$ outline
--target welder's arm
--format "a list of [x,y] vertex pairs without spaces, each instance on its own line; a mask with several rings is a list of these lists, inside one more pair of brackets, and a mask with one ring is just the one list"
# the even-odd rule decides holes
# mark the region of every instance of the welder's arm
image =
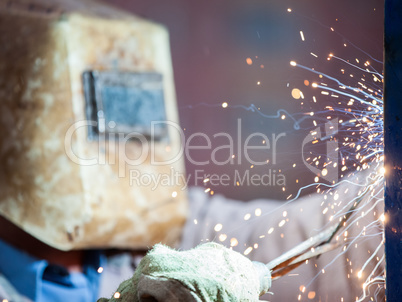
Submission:
[[[305,197],[286,205],[282,202],[267,200],[258,200],[247,203],[228,199],[222,196],[215,196],[211,198],[201,189],[190,189],[191,216],[188,220],[182,239],[182,248],[186,249],[195,246],[200,242],[215,241],[226,245],[241,253],[245,253],[250,259],[265,263],[269,262],[308,238],[318,233],[328,225],[332,212],[330,207],[326,210],[327,204],[334,201],[334,194],[328,194],[326,200],[320,193]],[[350,241],[359,235],[363,237],[344,251],[342,246],[335,250],[310,261],[307,265],[302,265],[287,275],[273,282],[271,290],[275,295],[269,297],[269,301],[297,301],[299,295],[320,298],[324,301],[353,301],[362,293],[362,284],[367,275],[360,278],[356,275],[366,261],[380,244],[382,239],[381,232],[375,225],[365,231],[364,236],[362,235],[363,226],[372,223],[381,213],[380,205],[375,212],[377,216],[369,215],[361,220],[359,226],[348,229],[348,237]],[[354,187],[346,184],[340,186],[337,191],[337,203],[345,203],[357,196],[361,187]],[[373,264],[369,264],[366,271],[373,269]],[[379,264],[379,271],[384,267]],[[344,239],[342,233],[339,241]],[[378,257],[381,258],[381,250]]]

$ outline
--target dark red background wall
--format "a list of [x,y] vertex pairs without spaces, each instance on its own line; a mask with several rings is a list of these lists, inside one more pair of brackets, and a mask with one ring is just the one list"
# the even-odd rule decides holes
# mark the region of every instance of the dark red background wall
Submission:
[[[295,87],[309,89],[303,86],[303,81],[312,75],[290,67],[289,61],[294,59],[303,64],[328,73],[336,73],[338,67],[327,64],[326,57],[331,50],[338,56],[348,59],[360,58],[367,59],[365,52],[382,61],[383,0],[332,1],[328,0],[242,0],[191,1],[187,0],[138,0],[134,1],[112,0],[116,6],[148,19],[164,24],[170,31],[172,55],[181,124],[187,135],[197,132],[205,132],[213,140],[213,148],[228,142],[213,139],[214,133],[227,132],[233,136],[237,145],[236,128],[237,120],[241,118],[243,139],[250,133],[261,132],[269,136],[286,131],[287,135],[278,141],[276,166],[272,163],[272,153],[262,151],[253,153],[256,159],[266,158],[271,160],[268,165],[253,168],[252,172],[262,174],[272,170],[281,171],[286,177],[286,192],[279,186],[216,186],[212,188],[216,193],[222,193],[229,197],[245,200],[262,197],[283,199],[291,193],[295,193],[299,187],[311,182],[315,175],[302,165],[301,141],[311,129],[311,123],[298,131],[294,131],[291,119],[267,119],[249,111],[230,107],[234,105],[255,105],[268,115],[274,115],[278,109],[286,109],[290,114],[309,110],[309,104],[302,105],[291,97],[291,89]],[[194,174],[197,169],[212,174],[226,173],[233,176],[235,172],[250,169],[250,164],[246,163],[222,166],[211,164],[199,167],[186,160],[186,167],[194,185]],[[210,152],[192,152],[193,157],[201,161],[210,159]],[[229,108],[225,109],[214,105],[229,102]],[[300,30],[304,33],[306,41],[301,41]],[[247,65],[246,58],[254,60],[252,65]],[[319,58],[311,57],[310,52],[317,54]],[[221,158],[228,157],[222,151]],[[292,8],[292,13],[287,12],[287,8]],[[292,168],[293,163],[297,163],[297,168]],[[342,47],[345,42],[349,47]],[[205,143],[200,139],[199,144]]]

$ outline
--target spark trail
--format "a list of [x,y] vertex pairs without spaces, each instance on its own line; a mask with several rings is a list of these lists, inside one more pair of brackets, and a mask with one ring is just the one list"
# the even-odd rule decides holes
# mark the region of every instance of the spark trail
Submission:
[[[383,137],[383,95],[382,91],[383,75],[373,68],[368,60],[359,67],[360,61],[355,58],[356,64],[349,61],[330,54],[327,61],[335,60],[342,64],[340,70],[341,77],[334,77],[292,61],[290,65],[305,70],[318,77],[311,85],[312,89],[317,90],[326,106],[322,110],[314,112],[314,116],[326,115],[327,120],[337,119],[339,124],[338,135],[341,145],[339,151],[341,163],[340,167],[341,177],[346,178],[352,181],[360,176],[365,176],[364,188],[358,191],[358,194],[336,210],[340,203],[324,204],[323,214],[328,213],[328,206],[332,206],[333,212],[329,219],[331,221],[338,219],[344,224],[343,236],[337,236],[335,241],[344,240],[343,251],[345,252],[362,240],[367,240],[366,233],[374,229],[371,236],[383,236],[384,215],[379,213],[383,208],[383,189],[384,173],[383,162],[384,158]],[[348,277],[357,271],[357,278],[366,277],[362,285],[362,295],[355,301],[363,301],[368,298],[376,300],[380,292],[384,290],[384,270],[379,268],[384,265],[383,246],[383,239],[360,268],[351,269]],[[359,224],[369,216],[374,216],[355,237],[348,236],[348,231],[358,228]],[[324,198],[329,194],[337,196],[338,192],[337,187],[322,190],[322,185],[318,185],[317,194],[323,194]],[[311,161],[324,169],[328,163],[324,160],[322,164],[317,156]],[[338,255],[327,267],[332,263],[342,255]],[[370,292],[374,285],[376,291]],[[349,79],[344,78],[347,74]]]
[[[335,233],[332,239],[343,245],[342,252],[347,253],[353,248],[357,248],[361,241],[370,240],[370,236],[382,236],[382,228],[384,221],[384,215],[382,215],[384,170],[382,166],[384,158],[383,154],[382,97],[382,87],[383,76],[373,69],[367,61],[362,67],[331,55],[329,59],[334,59],[347,66],[341,68],[341,75],[345,75],[347,67],[361,73],[360,77],[350,73],[349,77],[357,80],[357,84],[346,83],[342,80],[291,61],[291,65],[318,76],[311,86],[312,100],[317,100],[324,107],[308,113],[301,118],[283,111],[273,115],[264,114],[255,105],[245,106],[240,105],[234,106],[224,105],[223,108],[238,108],[256,113],[263,118],[281,118],[282,112],[291,117],[298,129],[306,123],[313,119],[313,126],[320,126],[323,121],[338,121],[338,132],[334,136],[318,138],[311,145],[325,144],[327,140],[335,140],[339,142],[340,146],[338,150],[340,157],[336,162],[322,154],[308,157],[309,162],[316,167],[321,167],[321,173],[316,176],[313,183],[301,188],[296,195],[274,211],[276,211],[290,203],[297,200],[302,191],[308,187],[316,187],[317,194],[322,196],[322,214],[328,218],[328,224],[338,221],[343,227],[341,235]],[[360,267],[351,267],[347,277],[365,278],[362,284],[362,296],[355,301],[363,301],[367,298],[377,299],[378,295],[384,291],[383,250],[383,240]],[[339,168],[341,180],[331,184],[320,182],[320,178],[326,175],[330,164]],[[338,259],[343,254],[339,254],[321,270],[324,271]],[[358,187],[357,193],[353,196],[347,192],[352,187]],[[250,246],[243,252],[246,256],[253,251]],[[306,285],[306,288],[317,278],[319,274]],[[313,137],[317,129],[311,131]],[[203,106],[222,106],[217,104]],[[269,212],[261,216],[273,214]],[[301,292],[299,300],[304,296]]]
[[[311,105],[311,112],[292,114],[284,110],[278,110],[276,114],[264,114],[256,105],[200,104],[196,106],[218,107],[247,110],[257,114],[262,118],[277,118],[290,117],[294,124],[294,130],[313,128],[310,133],[315,138],[311,143],[312,150],[324,145],[329,141],[336,141],[339,145],[337,161],[319,153],[310,156],[305,160],[322,171],[315,176],[311,184],[300,188],[295,197],[288,196],[288,201],[274,211],[296,200],[305,188],[316,187],[316,193],[322,196],[322,214],[328,221],[328,225],[337,221],[342,225],[341,234],[334,234],[332,239],[341,245],[344,254],[358,248],[360,243],[375,237],[382,238],[384,219],[383,208],[384,156],[383,133],[383,74],[371,64],[379,64],[382,69],[381,61],[374,59],[366,53],[357,48],[370,59],[362,60],[355,58],[353,62],[330,53],[327,58],[328,63],[337,74],[325,73],[298,63],[291,60],[290,65],[308,73],[307,87],[296,91],[297,96],[303,95],[300,102],[306,103],[309,98]],[[362,280],[362,293],[360,297],[356,297],[356,301],[375,300],[383,298],[385,282],[383,240],[379,244],[362,263],[355,267],[350,260],[347,278],[357,278]],[[317,137],[317,127],[323,126],[329,121],[336,121],[338,129],[336,135]],[[341,181],[329,184],[321,180],[327,175],[330,165],[339,170]],[[301,291],[298,300],[302,299],[305,294],[305,290],[312,282],[338,259],[343,254],[339,254],[323,268]],[[228,236],[217,231],[216,238],[223,242]],[[254,248],[249,247],[243,252],[248,256]],[[237,242],[236,238],[232,238],[231,246],[235,246]],[[256,215],[260,218],[273,212]],[[268,235],[273,232],[275,228],[269,228]],[[243,219],[249,221],[250,215]],[[304,36],[301,31],[301,37],[304,42]],[[360,251],[362,257],[366,251]],[[356,193],[351,194],[354,187]],[[316,54],[310,53],[316,58]]]

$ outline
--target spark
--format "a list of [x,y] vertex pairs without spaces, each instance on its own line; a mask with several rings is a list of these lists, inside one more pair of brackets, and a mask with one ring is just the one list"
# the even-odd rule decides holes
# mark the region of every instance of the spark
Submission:
[[303,31],[300,31],[301,40],[304,41],[305,41],[305,39]]
[[248,247],[244,252],[243,254],[246,256],[251,253],[251,252],[253,249],[253,247]]
[[223,242],[227,239],[227,235],[225,234],[221,234],[219,235],[219,239],[222,243]]
[[215,232],[218,232],[222,230],[223,226],[222,224],[216,224],[214,228]]
[[231,238],[230,242],[230,246],[233,247],[237,246],[238,244],[238,240],[235,238]]
[[286,220],[281,220],[279,224],[277,225],[280,227],[282,227],[284,224],[285,226]]

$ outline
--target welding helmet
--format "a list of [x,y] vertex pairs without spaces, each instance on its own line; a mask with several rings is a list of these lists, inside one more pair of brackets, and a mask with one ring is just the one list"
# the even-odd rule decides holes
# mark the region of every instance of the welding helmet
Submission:
[[164,27],[101,4],[84,1],[59,1],[43,2],[9,1],[1,7],[0,26],[0,177],[0,212],[2,216],[38,239],[53,247],[63,250],[87,248],[145,248],[159,242],[173,245],[179,240],[187,209],[184,175],[184,160],[181,154],[181,137],[175,95],[168,34]]

